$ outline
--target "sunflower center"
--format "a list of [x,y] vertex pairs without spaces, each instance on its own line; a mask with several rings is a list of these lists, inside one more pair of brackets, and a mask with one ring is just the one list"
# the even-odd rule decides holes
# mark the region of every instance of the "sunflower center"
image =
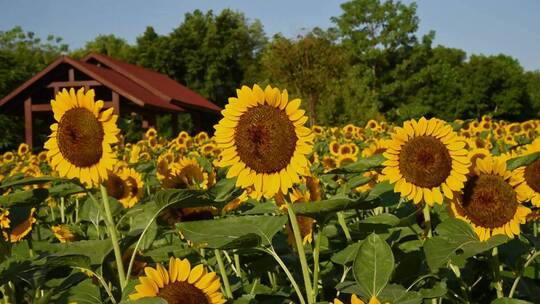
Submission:
[[531,188],[536,192],[540,192],[540,159],[538,159],[531,164],[526,167],[524,175],[527,185]]
[[58,125],[58,131],[57,136],[58,146],[62,155],[71,163],[79,167],[88,167],[97,164],[100,160],[103,154],[102,145],[104,134],[103,126],[91,111],[85,108],[73,108],[64,113]]
[[467,217],[475,224],[482,227],[493,228],[500,227],[512,220],[515,214],[518,205],[515,192],[511,185],[504,181],[501,176],[484,174],[486,175],[475,176],[468,180],[465,185],[463,197],[463,207],[467,213]]
[[131,176],[127,178],[127,183],[130,195],[131,196],[135,197],[137,195],[138,191],[138,186],[137,181]]
[[158,296],[166,300],[168,304],[210,304],[204,292],[192,285],[186,282],[175,282],[166,285],[159,290]]
[[447,148],[441,141],[431,136],[419,136],[410,140],[402,147],[399,158],[399,168],[406,181],[418,186],[428,188],[432,188],[441,185],[450,174],[452,167],[452,160]]
[[239,157],[248,167],[254,170],[258,173],[274,173],[286,168],[293,156],[296,147],[297,137],[294,126],[284,111],[269,105],[260,105],[249,109],[241,116],[236,129],[235,140]]
[[106,182],[106,186],[108,195],[115,198],[116,199],[120,199],[124,197],[126,192],[125,182],[118,176],[116,174],[110,173]]

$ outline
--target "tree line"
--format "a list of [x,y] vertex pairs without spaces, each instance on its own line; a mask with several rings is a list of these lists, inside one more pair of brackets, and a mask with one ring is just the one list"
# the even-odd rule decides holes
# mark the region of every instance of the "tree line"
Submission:
[[[185,14],[183,21],[168,34],[160,35],[149,25],[133,45],[114,35],[100,35],[80,49],[70,51],[60,38],[51,35],[44,41],[18,27],[0,33],[0,96],[4,96],[46,66],[61,54],[81,58],[90,52],[97,52],[164,73],[216,103],[222,107],[242,84],[273,84],[289,90],[290,95],[301,97],[306,103],[306,110],[312,121],[320,125],[364,124],[369,118],[397,122],[420,116],[435,116],[446,120],[475,118],[484,115],[507,120],[523,120],[537,117],[540,112],[540,71],[525,71],[517,60],[507,55],[469,55],[463,50],[434,44],[435,32],[420,36],[418,32],[419,19],[416,13],[417,5],[390,0],[352,0],[341,5],[341,15],[332,17],[333,27],[326,29],[314,28],[294,38],[285,37],[279,33],[269,38],[259,20],[250,20],[241,12],[226,9],[217,14],[212,11],[203,12],[198,10]],[[5,123],[6,117],[0,114],[0,124]]]

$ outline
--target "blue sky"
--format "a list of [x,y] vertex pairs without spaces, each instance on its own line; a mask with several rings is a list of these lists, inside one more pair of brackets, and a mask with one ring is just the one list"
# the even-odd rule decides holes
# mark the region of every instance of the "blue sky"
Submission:
[[[86,41],[91,40],[98,34],[114,34],[124,38],[131,43],[142,33],[147,25],[153,26],[158,33],[165,34],[169,32],[181,22],[185,13],[195,9],[220,11],[225,8],[243,11],[249,19],[261,19],[268,37],[278,32],[293,37],[315,26],[325,28],[331,26],[330,17],[340,15],[341,11],[339,6],[344,0],[250,0],[162,0],[158,1],[140,0],[100,0],[88,1],[66,0],[35,1],[23,0],[0,0],[0,30],[7,30],[17,25],[35,32],[42,37],[52,34],[62,37],[71,49],[83,46]],[[464,49],[467,53],[496,54],[503,53],[516,57],[527,70],[540,70],[540,1],[536,0],[509,1],[505,0],[455,0],[449,1],[419,0],[417,13],[420,19],[420,35],[434,29],[436,33],[435,44]],[[407,4],[413,1],[403,0]]]

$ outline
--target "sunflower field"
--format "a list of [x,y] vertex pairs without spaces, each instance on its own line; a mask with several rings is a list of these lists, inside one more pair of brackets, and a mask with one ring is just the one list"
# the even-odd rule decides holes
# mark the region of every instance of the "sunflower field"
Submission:
[[34,155],[26,144],[0,155],[0,303],[145,303],[198,304],[242,303],[434,303],[540,303],[540,241],[538,223],[540,200],[540,121],[510,122],[494,120],[487,116],[474,120],[448,122],[435,118],[413,119],[398,125],[372,120],[365,125],[311,126],[300,99],[289,98],[287,90],[243,86],[225,107],[213,134],[180,132],[174,140],[165,140],[151,127],[137,143],[125,143],[112,108],[104,109],[104,101],[94,100],[94,90],[62,90],[51,102],[55,123],[50,126],[50,135],[41,152]]

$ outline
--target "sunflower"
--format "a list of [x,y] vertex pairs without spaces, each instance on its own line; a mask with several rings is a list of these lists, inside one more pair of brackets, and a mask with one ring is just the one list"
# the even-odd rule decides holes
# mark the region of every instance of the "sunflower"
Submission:
[[401,196],[412,200],[417,204],[423,200],[429,205],[436,203],[443,204],[443,195],[451,199],[454,191],[462,190],[470,163],[465,148],[465,143],[453,132],[452,127],[443,121],[434,118],[427,120],[423,117],[418,121],[414,120],[406,121],[403,127],[397,127],[392,135],[392,139],[383,155],[388,159],[383,163],[385,167],[382,172],[386,179],[395,184],[394,188],[396,192],[400,192]]
[[362,151],[362,156],[365,157],[369,157],[378,154],[384,153],[388,147],[388,146],[391,141],[386,139],[378,139],[380,140],[375,140],[371,145]]
[[22,157],[26,156],[29,153],[30,149],[28,144],[24,143],[23,143],[19,145],[18,150],[18,155]]
[[518,168],[513,172],[515,184],[517,185],[516,189],[517,195],[518,200],[522,202],[528,201],[530,200],[533,205],[540,208],[540,159],[538,159],[526,166],[522,166]]
[[10,224],[9,214],[9,210],[7,209],[0,208],[0,229],[5,229],[9,228]]
[[[356,296],[356,294],[352,294],[351,297],[350,303],[353,304],[364,304],[366,303]],[[372,296],[369,301],[368,304],[380,304],[380,301],[374,296]],[[333,303],[334,304],[344,304],[343,302],[336,298]]]
[[527,215],[531,212],[530,209],[521,205],[518,200],[516,191],[512,185],[515,184],[512,175],[506,168],[506,162],[501,158],[496,158],[488,157],[483,159],[477,159],[474,174],[467,180],[462,194],[455,195],[450,205],[451,210],[454,217],[462,219],[471,224],[471,225],[481,241],[487,241],[491,236],[499,234],[506,235],[511,238],[515,235],[520,235],[520,223],[525,223]]
[[167,173],[162,181],[163,187],[170,189],[177,188],[202,189],[206,189],[211,185],[208,173],[204,171],[196,159],[187,158],[183,158],[176,162],[170,164]]
[[9,234],[8,233],[4,231],[3,236],[4,234],[4,240],[12,242],[10,243],[15,243],[20,241],[31,232],[33,224],[36,222],[34,215],[36,208],[31,208],[28,218],[27,218],[13,228]]
[[85,91],[82,87],[76,94],[74,89],[64,90],[57,94],[55,100],[50,100],[55,119],[58,123],[51,124],[52,133],[45,144],[53,169],[57,170],[61,176],[69,178],[78,178],[84,183],[93,186],[107,179],[107,170],[113,167],[115,158],[110,145],[116,143],[119,130],[116,125],[117,115],[113,115],[113,107],[101,112],[104,102],[100,100],[95,103],[94,98],[94,90]]
[[51,229],[57,239],[62,243],[70,242],[74,240],[75,239],[75,235],[67,225],[56,225],[51,227]]
[[149,139],[154,138],[157,136],[157,132],[155,128],[151,127],[145,132],[145,138]]
[[473,172],[475,167],[476,161],[477,159],[481,159],[492,156],[489,150],[482,148],[477,148],[472,150],[468,153],[468,156],[470,160],[471,165],[470,167],[470,171]]
[[115,198],[122,204],[124,208],[132,208],[138,201],[143,193],[142,189],[144,184],[139,173],[131,168],[122,167],[114,171],[110,171],[107,181],[105,183],[108,195]]
[[347,155],[342,155],[338,157],[337,162],[337,167],[342,167],[346,165],[351,164],[357,161],[357,157],[351,154],[345,154]]
[[280,92],[277,88],[266,87],[264,91],[256,84],[252,89],[244,85],[241,90],[237,90],[238,98],[229,98],[229,103],[222,112],[224,116],[216,126],[215,136],[218,147],[223,149],[221,166],[230,166],[227,178],[237,177],[236,185],[245,188],[254,185],[256,193],[261,194],[268,198],[273,197],[279,190],[286,194],[295,182],[299,182],[299,176],[307,174],[309,170],[309,164],[306,156],[312,152],[312,143],[314,136],[310,129],[304,126],[308,118],[299,107],[302,100],[296,99],[289,101],[287,91]]
[[340,145],[338,141],[334,140],[329,144],[329,146],[328,147],[331,154],[335,156],[339,156],[340,149]]
[[13,152],[6,152],[4,153],[2,158],[4,163],[8,163],[13,161],[14,160],[14,156]]
[[130,300],[135,300],[146,297],[160,297],[164,299],[170,304],[192,303],[203,304],[221,304],[226,302],[220,291],[221,285],[220,280],[215,272],[208,272],[202,264],[196,266],[191,268],[190,262],[186,259],[181,260],[177,258],[170,257],[168,272],[161,264],[157,264],[156,268],[148,267],[144,269],[146,276],[139,277],[140,284],[135,286],[136,292],[129,296]]

